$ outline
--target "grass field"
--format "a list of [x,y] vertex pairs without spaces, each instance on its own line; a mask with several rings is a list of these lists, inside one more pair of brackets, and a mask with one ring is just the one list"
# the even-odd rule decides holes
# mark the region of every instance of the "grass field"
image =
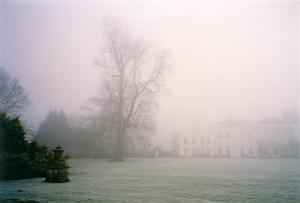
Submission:
[[86,159],[70,160],[71,183],[55,184],[44,183],[42,178],[0,182],[0,198],[2,201],[6,199],[33,200],[40,202],[273,202],[300,202],[300,160],[260,159],[152,159],[131,158],[123,162],[110,163],[108,160],[96,159]]

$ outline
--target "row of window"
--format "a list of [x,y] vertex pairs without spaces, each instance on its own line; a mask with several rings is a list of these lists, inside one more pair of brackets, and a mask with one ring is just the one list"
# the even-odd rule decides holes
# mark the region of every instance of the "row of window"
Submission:
[[261,146],[259,149],[259,154],[263,156],[281,156],[279,155],[286,156],[288,153],[288,147],[286,146],[282,147],[274,146],[273,147]]
[[[206,144],[204,143],[209,144],[210,144],[210,139],[205,139],[203,138],[199,140],[200,142],[200,144]],[[197,144],[197,140],[196,138],[192,138],[191,142],[192,140],[192,145],[196,145]],[[188,144],[188,138],[184,138],[184,144]],[[222,137],[220,134],[218,138],[221,139],[222,139]],[[243,137],[241,134],[240,138],[242,139]],[[229,140],[230,138],[230,136],[226,138]],[[251,138],[250,136],[249,138]]]
[[[228,132],[225,133],[225,134],[221,132],[219,132],[218,137],[220,139],[230,139],[231,137],[230,133]],[[241,135],[238,137],[242,138],[240,139],[247,138],[251,139],[252,137],[252,133],[250,132],[246,133],[242,133],[242,132],[238,135]]]
[[[210,139],[205,139],[207,140],[203,139],[200,139],[200,143],[203,144],[208,143],[206,144],[210,144]],[[192,138],[192,145],[196,145],[197,140],[194,138]],[[188,144],[188,138],[184,138],[184,144]]]
[[[230,132],[227,131],[225,132],[220,131],[218,134],[218,139],[220,140],[224,139],[229,140],[231,139],[231,135]],[[252,132],[245,133],[241,132],[240,131],[239,138],[242,139],[248,139],[246,138],[251,139],[255,137],[253,135]],[[202,144],[210,144],[210,140],[209,138],[205,139],[204,138],[200,138],[199,143]],[[196,145],[197,141],[197,139],[196,138],[192,138],[191,141],[192,145]],[[189,140],[186,136],[184,139],[184,144],[188,144],[188,140]],[[290,134],[291,129],[288,129],[288,130]],[[265,134],[267,134],[266,132]]]
[[[230,156],[231,154],[231,150],[229,146],[218,146],[216,150],[216,151],[215,155],[222,156]],[[199,155],[211,155],[211,151],[210,148],[205,149],[203,148],[197,149],[199,148],[193,148],[192,151],[192,156]],[[254,154],[253,148],[251,147],[241,147],[240,152],[241,156],[253,156]],[[188,156],[188,148],[184,148],[184,156]]]

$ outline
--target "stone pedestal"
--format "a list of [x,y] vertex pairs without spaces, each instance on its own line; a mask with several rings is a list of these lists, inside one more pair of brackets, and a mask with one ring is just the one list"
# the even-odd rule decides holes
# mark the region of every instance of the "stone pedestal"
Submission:
[[68,175],[68,167],[66,163],[66,159],[63,155],[64,150],[59,146],[57,146],[53,151],[54,154],[52,159],[48,162],[47,166],[45,182],[59,183],[68,182],[69,182]]

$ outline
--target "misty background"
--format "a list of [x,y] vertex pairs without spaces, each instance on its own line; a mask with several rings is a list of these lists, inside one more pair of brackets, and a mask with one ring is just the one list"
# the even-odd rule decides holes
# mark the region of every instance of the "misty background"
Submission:
[[219,1],[163,1],[91,1],[59,2],[1,1],[0,12],[1,39],[0,44],[0,65],[6,68],[13,76],[18,78],[29,94],[32,103],[25,116],[26,120],[36,129],[51,109],[62,109],[69,115],[79,115],[82,105],[90,98],[99,94],[100,76],[101,72],[94,65],[100,40],[100,29],[103,17],[114,17],[120,19],[135,34],[170,52],[172,61],[172,72],[167,79],[168,92],[164,97],[160,97],[159,107],[156,116],[156,130],[154,138],[162,146],[168,147],[172,133],[183,134],[198,130],[222,120],[233,119],[244,119],[255,121],[268,117],[279,117],[282,113],[299,110],[299,2],[263,1],[265,2],[249,1],[242,3],[235,1],[223,3]]

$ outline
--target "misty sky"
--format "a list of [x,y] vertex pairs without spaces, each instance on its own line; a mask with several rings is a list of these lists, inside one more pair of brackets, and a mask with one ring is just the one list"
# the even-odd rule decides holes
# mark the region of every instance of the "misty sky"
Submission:
[[299,109],[299,2],[267,1],[260,2],[250,1],[246,3],[213,1],[137,1],[103,1],[15,2],[1,1],[0,15],[1,37],[0,63],[13,75],[18,78],[30,95],[32,104],[26,115],[28,121],[37,127],[51,109],[64,109],[67,113],[79,114],[80,106],[97,94],[101,72],[93,66],[100,40],[100,29],[103,16],[118,18],[127,25],[134,34],[152,42],[157,46],[170,52],[172,57],[173,71],[167,79],[169,93],[160,99],[160,105],[157,115],[157,134],[163,137],[175,132],[184,133],[189,129],[196,130],[202,126],[226,119],[240,119],[257,120],[265,117],[278,116],[284,111]]

